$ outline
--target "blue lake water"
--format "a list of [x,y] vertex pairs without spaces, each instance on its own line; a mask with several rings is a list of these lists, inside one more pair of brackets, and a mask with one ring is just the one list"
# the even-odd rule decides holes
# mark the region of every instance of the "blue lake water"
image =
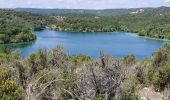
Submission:
[[146,57],[151,57],[152,53],[159,49],[165,42],[165,41],[149,39],[137,36],[129,33],[123,32],[108,32],[88,33],[76,33],[64,32],[60,32],[46,29],[41,31],[37,31],[33,32],[37,35],[37,40],[34,42],[26,45],[24,44],[18,44],[14,46],[10,46],[13,48],[18,49],[21,53],[22,56],[27,56],[34,52],[35,52],[40,48],[45,48],[49,50],[56,47],[58,45],[62,45],[65,49],[70,55],[79,54],[84,54],[88,55],[92,57],[99,57],[101,51],[102,52],[112,55],[113,57],[117,57],[120,58],[130,54],[134,54],[138,59],[142,59]]

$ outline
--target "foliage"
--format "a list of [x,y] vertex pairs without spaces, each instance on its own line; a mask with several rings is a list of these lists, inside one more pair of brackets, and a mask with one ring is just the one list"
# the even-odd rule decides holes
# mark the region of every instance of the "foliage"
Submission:
[[16,80],[12,78],[12,70],[10,68],[2,67],[0,65],[0,96],[1,100],[17,100],[15,99],[19,100],[23,100],[23,95],[20,94],[22,94],[19,87],[16,82]]
[[57,21],[52,18],[53,17],[44,16],[36,14],[34,14],[23,12],[17,12],[13,10],[1,9],[0,10],[0,44],[15,43],[19,43],[32,41],[36,39],[36,37],[32,32],[32,28],[33,30],[45,28],[45,26],[47,26],[50,22],[51,24]]
[[[51,100],[58,99],[63,100],[72,99],[87,100],[85,99],[98,100],[108,100],[112,99],[119,100],[138,100],[139,98],[137,94],[139,89],[145,86],[154,86],[156,90],[161,91],[165,89],[169,89],[170,81],[170,45],[167,44],[161,48],[157,52],[153,53],[152,57],[141,61],[136,60],[135,55],[130,55],[120,59],[114,58],[108,55],[103,54],[98,58],[94,59],[85,55],[69,55],[65,52],[63,47],[59,46],[49,51],[42,49],[26,58],[21,58],[17,52],[12,52],[10,49],[6,48],[1,49],[0,54],[0,99],[5,100],[21,100],[25,98],[28,100]],[[169,19],[170,13],[165,10],[161,11],[148,11],[137,14],[129,14],[118,16],[98,16],[90,14],[66,14],[58,16],[45,16],[23,12],[16,12],[12,10],[6,10],[0,9],[0,43],[16,43],[33,41],[37,38],[32,34],[31,29],[40,29],[48,26],[49,28],[61,31],[82,32],[107,32],[120,31],[135,32],[142,36],[147,36],[155,38],[170,39],[170,23]]]
[[164,12],[168,12],[170,11],[169,7],[166,7],[162,6],[164,7],[152,8],[136,8],[122,9],[124,8],[118,9],[86,9],[88,10],[84,9],[44,9],[40,8],[42,9],[34,8],[17,8],[13,10],[23,12],[29,12],[38,14],[47,15],[54,16],[62,14],[68,14],[72,13],[81,14],[92,14],[98,16],[109,16],[124,15],[130,13],[139,11],[138,12],[141,10],[144,10],[146,12],[157,12],[161,13]]
[[[50,16],[35,14],[33,14],[25,12],[17,12],[13,10],[10,10],[0,9],[0,42],[1,44],[8,43],[16,43],[32,41],[36,39],[35,35],[32,34],[31,29],[38,30],[40,30],[47,27],[48,25],[48,28],[60,31],[79,32],[109,32],[120,31],[131,32],[136,33],[141,36],[145,36],[153,38],[166,39],[170,39],[170,20],[169,22],[170,17],[169,8],[163,7],[162,8],[148,9],[150,8],[143,9],[144,11],[145,12],[134,14],[130,12],[141,10],[139,9],[135,9],[121,10],[117,9],[117,12],[123,13],[123,15],[121,14],[116,14],[113,16],[99,16],[94,14],[90,14],[72,13],[68,14],[68,13],[55,16]],[[107,10],[104,10],[103,13],[107,12]],[[112,10],[108,10],[108,12],[112,12]],[[114,9],[113,12],[114,14]]]
[[158,70],[155,74],[154,79],[154,85],[157,90],[160,91],[164,90],[164,89],[169,87],[170,85],[170,65],[168,65],[158,68]]
[[167,44],[165,45],[159,50],[153,54],[153,59],[152,57],[153,61],[153,66],[156,67],[167,65],[166,64],[169,60],[170,62],[170,46]]
[[[25,98],[28,100],[51,100],[60,99],[64,100],[71,99],[77,99],[104,100],[113,100],[111,99],[120,100],[139,100],[138,91],[142,88],[146,86],[154,86],[156,90],[162,91],[165,89],[169,89],[168,87],[170,83],[169,80],[170,75],[169,58],[162,63],[155,63],[155,59],[159,59],[163,57],[161,56],[154,56],[158,53],[154,53],[152,57],[141,61],[136,60],[135,56],[131,55],[127,56],[122,59],[117,59],[105,54],[101,54],[100,58],[94,59],[84,55],[76,55],[72,56],[67,54],[61,46],[57,46],[57,47],[49,51],[42,49],[26,58],[22,58],[16,53],[11,52],[7,49],[1,50],[5,52],[0,53],[0,90],[0,98],[6,100],[21,100]],[[163,52],[166,54],[164,56],[168,56],[170,51],[169,46],[170,45],[166,45],[156,52]]]
[[54,29],[60,31],[79,32],[110,32],[119,31],[132,32],[137,34],[140,36],[145,36],[153,38],[166,39],[170,39],[170,23],[169,18],[170,20],[170,15],[169,10],[170,8],[165,8],[168,10],[163,10],[163,8],[159,8],[151,10],[149,9],[144,9],[145,11],[141,13],[134,14],[130,13],[130,12],[123,15],[111,16],[100,16],[88,14],[62,14],[58,16],[56,16],[56,20],[60,22],[58,23],[51,24],[48,26],[50,29]]

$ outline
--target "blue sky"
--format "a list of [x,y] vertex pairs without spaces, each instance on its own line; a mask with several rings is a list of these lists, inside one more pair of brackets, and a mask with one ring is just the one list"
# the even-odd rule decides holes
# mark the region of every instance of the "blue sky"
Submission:
[[59,8],[76,9],[101,9],[118,8],[130,8],[147,7],[153,7],[166,6],[170,6],[170,0],[0,0],[0,8]]

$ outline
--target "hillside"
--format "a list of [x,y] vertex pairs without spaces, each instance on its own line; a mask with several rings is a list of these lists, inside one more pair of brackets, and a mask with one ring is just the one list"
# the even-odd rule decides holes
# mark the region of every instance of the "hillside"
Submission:
[[32,29],[38,29],[43,28],[48,25],[48,24],[57,21],[52,19],[54,18],[49,18],[48,16],[44,16],[36,14],[33,14],[25,12],[17,12],[13,10],[1,9],[0,10],[0,44],[15,43],[29,42],[35,40],[36,38],[37,37],[33,34],[32,33]]
[[30,8],[17,8],[13,10],[17,11],[22,12],[24,11],[38,14],[46,15],[50,15],[55,16],[53,15],[67,14],[71,13],[82,14],[91,14],[99,16],[111,16],[122,15],[131,13],[136,12],[142,10],[144,10],[144,12],[161,12],[159,13],[164,12],[168,12],[170,11],[170,7],[161,7],[157,8],[137,8],[121,9],[104,9],[98,10],[88,9],[84,10],[86,9],[46,9]]
[[123,15],[111,16],[99,16],[87,14],[86,15],[82,14],[64,14],[56,16],[53,16],[55,19],[59,21],[59,23],[53,24],[48,27],[51,29],[53,29],[61,31],[76,32],[110,32],[119,31],[132,32],[137,34],[141,36],[145,36],[153,38],[166,39],[170,39],[170,13],[169,9],[161,8],[158,10],[151,10],[146,11],[140,10],[140,11],[127,14]]
[[52,18],[48,16],[43,15],[45,16],[43,16],[39,14],[34,14],[26,12],[17,12],[13,10],[5,9],[0,9],[0,18],[4,20],[11,21],[15,20],[16,21],[20,22],[24,25],[28,26],[30,28],[40,28],[44,27],[50,23],[54,22],[56,21]]
[[[157,8],[144,8],[122,9],[117,9],[95,10],[82,10],[76,9],[78,10],[72,9],[74,10],[60,9],[26,9],[28,8],[20,9],[14,9],[17,11],[5,9],[0,9],[0,17],[5,23],[9,23],[9,27],[18,26],[22,26],[27,28],[28,29],[38,29],[43,28],[47,26],[51,29],[58,30],[58,31],[79,32],[106,32],[123,31],[136,33],[141,36],[145,36],[154,38],[165,39],[170,39],[170,8],[168,7],[161,7]],[[11,39],[9,38],[13,38],[10,33],[15,33],[11,29],[11,32],[4,32],[1,36],[1,43],[10,43]],[[10,25],[10,23],[15,23],[16,21],[18,25]],[[25,39],[21,41],[30,41],[26,39]],[[20,33],[24,32],[20,31],[16,33]],[[25,38],[30,37],[28,36],[24,36]],[[99,10],[100,14],[96,12],[98,12]],[[0,29],[3,30],[3,28]],[[31,12],[33,13],[28,13]]]

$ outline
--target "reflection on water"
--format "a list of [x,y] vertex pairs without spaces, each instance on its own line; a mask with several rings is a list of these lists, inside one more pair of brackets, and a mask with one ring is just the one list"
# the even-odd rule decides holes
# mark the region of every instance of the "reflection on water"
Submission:
[[32,42],[20,43],[6,44],[2,44],[1,43],[0,48],[12,48],[10,49],[22,48],[30,46],[34,44],[36,42],[34,41]]

